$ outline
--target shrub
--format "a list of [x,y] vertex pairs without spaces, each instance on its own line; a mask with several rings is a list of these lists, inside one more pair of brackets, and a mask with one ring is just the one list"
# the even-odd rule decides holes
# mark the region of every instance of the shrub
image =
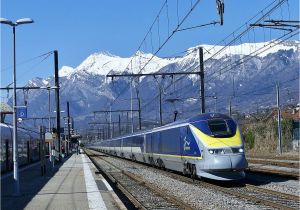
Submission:
[[254,132],[250,129],[246,131],[244,136],[245,140],[245,145],[247,149],[252,149],[254,146],[255,141],[255,137]]

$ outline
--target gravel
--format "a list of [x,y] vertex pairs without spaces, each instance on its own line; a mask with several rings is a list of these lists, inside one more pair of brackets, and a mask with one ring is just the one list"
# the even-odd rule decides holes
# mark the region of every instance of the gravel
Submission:
[[272,190],[279,192],[293,195],[298,196],[300,196],[300,185],[299,180],[289,180],[289,179],[272,176],[263,175],[257,174],[247,174],[246,180],[244,181],[258,184],[259,187],[267,189]]
[[167,176],[151,168],[140,165],[134,165],[134,167],[129,163],[120,159],[106,157],[107,160],[123,170],[130,172],[141,177],[161,190],[168,194],[175,196],[180,200],[184,202],[188,203],[196,209],[269,209],[264,206],[256,205],[245,200],[238,198],[210,189],[204,187],[183,182]]

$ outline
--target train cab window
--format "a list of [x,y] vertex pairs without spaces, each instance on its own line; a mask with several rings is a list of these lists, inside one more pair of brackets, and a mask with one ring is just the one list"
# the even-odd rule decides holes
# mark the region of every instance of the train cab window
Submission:
[[203,121],[199,121],[191,123],[196,127],[202,132],[210,136],[215,137],[222,138],[231,137],[235,135],[236,130],[237,126],[235,122],[233,120],[229,119],[223,120],[225,119],[210,119],[212,120]]
[[195,121],[197,122],[193,122],[192,125],[199,129],[200,131],[208,135],[211,135],[211,132],[208,126],[207,121]]
[[234,135],[232,128],[231,130],[231,126],[229,126],[225,120],[221,119],[215,119],[211,120],[208,120],[208,125],[211,132],[212,136],[219,137],[230,137]]

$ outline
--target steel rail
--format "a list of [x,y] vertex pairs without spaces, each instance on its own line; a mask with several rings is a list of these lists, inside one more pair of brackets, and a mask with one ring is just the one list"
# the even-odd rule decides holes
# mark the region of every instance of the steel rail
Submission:
[[[275,201],[279,198],[282,200],[287,199],[291,201],[298,202],[299,206],[299,198],[296,196],[267,189],[256,187],[253,185],[245,184],[244,188],[239,188],[243,190],[235,190],[235,188],[227,188],[210,183],[199,180],[194,180],[188,177],[175,173],[154,168],[146,164],[136,162],[109,155],[107,156],[121,159],[129,163],[133,164],[137,164],[145,166],[157,171],[177,180],[180,180],[186,183],[192,184],[197,186],[197,185],[212,189],[218,192],[223,192],[224,194],[228,194],[238,198],[241,198],[251,202],[254,204],[258,204],[274,208],[288,210],[296,209],[294,208]],[[272,201],[259,197],[261,196],[253,195],[251,194],[257,194],[257,192],[265,193],[272,196],[276,196]],[[249,191],[251,192],[244,192]]]
[[[176,206],[180,209],[191,210],[195,209],[194,208],[180,200],[179,201],[177,197],[164,193],[158,189],[152,184],[148,182],[141,177],[129,172],[123,170],[114,164],[98,156],[99,157],[95,157],[104,161],[118,170],[123,174],[136,182],[140,185],[142,185],[149,189],[156,194],[160,196],[170,203],[170,204],[174,204]],[[97,166],[95,167],[100,167],[102,172],[109,175],[108,177],[111,179],[110,177],[112,177],[114,181],[115,184],[119,185],[118,188],[121,187],[122,193],[124,190],[126,196],[128,196],[129,200],[133,201],[134,205],[138,208],[146,209],[147,208],[133,196],[130,192],[126,190],[126,187],[122,186],[114,177],[108,173],[110,172],[105,172],[98,163],[93,163]],[[94,157],[89,159],[93,160],[92,159],[96,156],[94,155],[93,154]]]
[[300,175],[299,173],[295,173],[283,171],[269,169],[261,168],[251,168],[253,167],[245,169],[245,172],[252,173],[258,173],[274,175],[278,176],[287,177],[295,179],[300,179]]

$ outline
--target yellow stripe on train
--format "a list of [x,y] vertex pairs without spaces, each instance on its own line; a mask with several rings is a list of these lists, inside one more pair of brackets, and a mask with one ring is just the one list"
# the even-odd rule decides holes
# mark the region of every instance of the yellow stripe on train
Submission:
[[237,127],[236,133],[233,137],[225,138],[217,138],[209,136],[200,131],[199,129],[192,125],[190,125],[191,130],[195,137],[197,137],[206,147],[213,148],[235,147],[243,146],[242,145],[242,140],[239,129]]
[[202,159],[202,156],[186,156],[176,155],[164,154],[160,154],[154,153],[152,154],[158,156],[173,157],[179,158],[194,159],[198,160]]

